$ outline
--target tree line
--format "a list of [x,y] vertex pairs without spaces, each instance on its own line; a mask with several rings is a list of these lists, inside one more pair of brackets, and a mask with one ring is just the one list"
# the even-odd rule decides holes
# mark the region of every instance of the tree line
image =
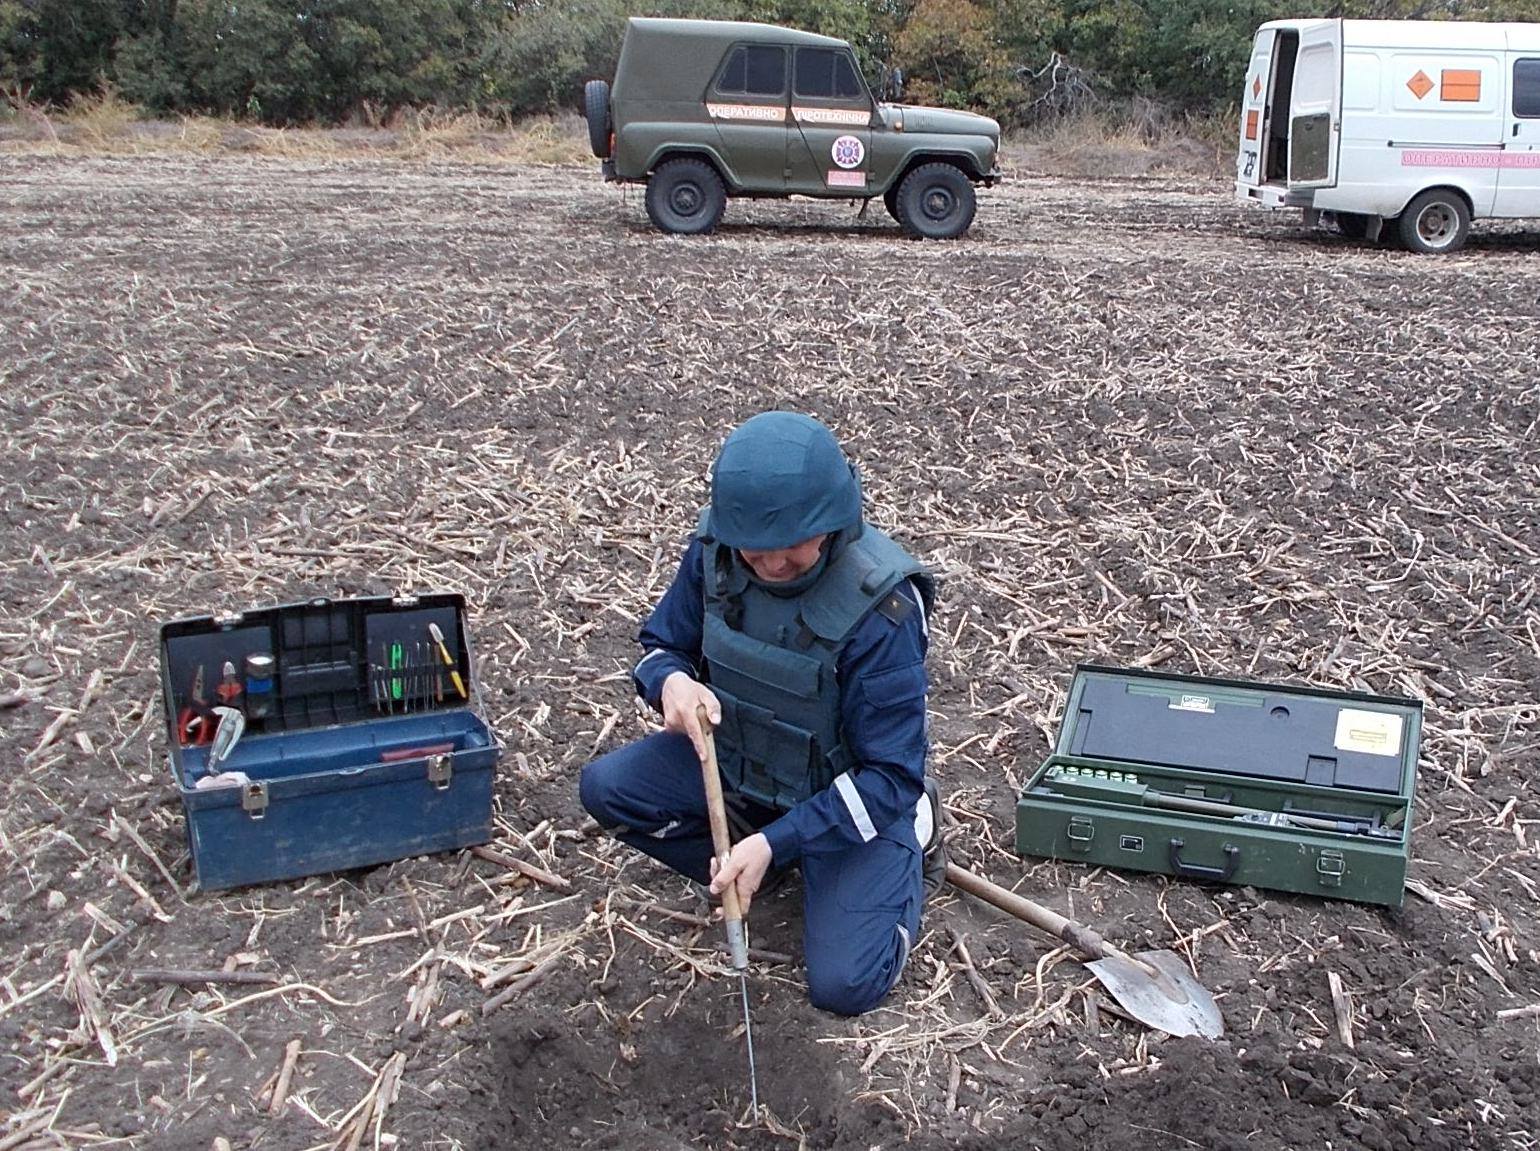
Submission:
[[1014,125],[1100,103],[1116,106],[1140,97],[1177,110],[1219,110],[1236,101],[1256,25],[1278,17],[1448,18],[1540,21],[1539,0],[621,0],[0,0],[0,90],[12,103],[58,104],[107,89],[157,115],[205,113],[286,125],[382,119],[404,108],[471,109],[516,117],[577,106],[583,80],[611,75],[628,14],[761,20],[839,36],[852,42],[871,82],[902,68],[909,100],[982,110]]

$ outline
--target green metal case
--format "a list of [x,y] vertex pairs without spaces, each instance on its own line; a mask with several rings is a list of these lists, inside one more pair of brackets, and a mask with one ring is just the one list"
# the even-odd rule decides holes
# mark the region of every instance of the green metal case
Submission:
[[1251,886],[1400,907],[1409,858],[1409,833],[1421,723],[1420,701],[1288,686],[1082,665],[1076,669],[1054,753],[1034,772],[1017,803],[1017,852],[1158,873],[1194,880]]

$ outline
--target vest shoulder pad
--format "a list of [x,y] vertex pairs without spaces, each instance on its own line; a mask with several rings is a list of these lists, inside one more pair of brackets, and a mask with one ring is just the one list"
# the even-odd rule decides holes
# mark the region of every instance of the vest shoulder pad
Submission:
[[894,591],[903,580],[914,577],[929,612],[932,582],[924,567],[882,532],[868,525],[857,539],[847,544],[827,573],[804,598],[801,613],[805,624],[822,639],[837,642],[846,638],[873,608],[884,608],[884,616],[898,623],[911,609],[908,601]]

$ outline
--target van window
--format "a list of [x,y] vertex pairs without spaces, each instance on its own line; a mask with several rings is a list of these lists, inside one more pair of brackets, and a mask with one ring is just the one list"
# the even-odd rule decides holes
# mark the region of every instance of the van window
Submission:
[[724,93],[767,96],[784,94],[786,65],[784,48],[776,46],[750,45],[733,49],[722,71],[715,90]]
[[1514,63],[1513,102],[1513,115],[1522,118],[1540,118],[1540,59],[1520,59]]
[[855,98],[864,94],[849,54],[841,50],[804,48],[797,50],[795,64],[794,95],[819,98]]

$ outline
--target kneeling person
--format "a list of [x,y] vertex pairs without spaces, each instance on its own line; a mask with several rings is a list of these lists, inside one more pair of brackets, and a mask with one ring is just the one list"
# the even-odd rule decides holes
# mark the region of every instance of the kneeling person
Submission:
[[[581,776],[584,807],[616,837],[719,893],[734,882],[746,913],[768,871],[800,864],[804,887],[805,948],[811,1001],[820,1008],[853,1016],[877,1006],[896,983],[918,931],[923,902],[944,877],[936,787],[925,775],[927,618],[935,589],[923,567],[880,531],[864,523],[859,480],[830,430],[807,416],[771,411],[748,420],[726,439],[711,471],[711,497],[673,581],[639,634],[645,653],[633,672],[637,691],[663,717],[664,730],[588,763]],[[702,704],[711,718],[730,819],[745,834],[715,877],[701,766],[705,746],[696,711]]]

